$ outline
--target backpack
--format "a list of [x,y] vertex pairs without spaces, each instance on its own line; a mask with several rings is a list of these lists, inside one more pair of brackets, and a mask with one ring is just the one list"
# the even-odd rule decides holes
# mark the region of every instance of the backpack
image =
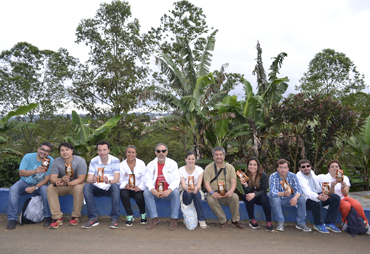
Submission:
[[43,211],[43,202],[41,196],[33,196],[35,197],[28,198],[25,202],[23,206],[22,211],[20,216],[20,220],[19,224],[22,226],[24,224],[28,224],[37,223],[41,222],[44,218]]
[[358,213],[352,205],[350,211],[348,214],[344,222],[342,224],[347,223],[347,226],[342,229],[352,235],[357,235],[365,233],[367,231],[366,226],[366,222]]

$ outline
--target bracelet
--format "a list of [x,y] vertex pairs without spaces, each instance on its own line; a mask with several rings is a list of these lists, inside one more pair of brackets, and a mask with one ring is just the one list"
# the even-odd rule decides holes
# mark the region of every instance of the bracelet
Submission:
[[215,192],[213,191],[211,191],[210,194],[211,195]]
[[65,185],[65,187],[68,187],[68,182],[66,182]]

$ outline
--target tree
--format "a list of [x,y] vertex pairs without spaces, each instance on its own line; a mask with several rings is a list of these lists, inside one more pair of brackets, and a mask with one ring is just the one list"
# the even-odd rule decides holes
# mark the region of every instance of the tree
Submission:
[[352,92],[358,92],[362,90],[366,87],[364,80],[364,75],[361,75],[357,70],[355,65],[344,53],[338,52],[332,49],[323,49],[321,52],[317,53],[311,61],[310,61],[308,70],[300,80],[301,85],[296,86],[296,90],[303,91],[312,91],[318,93],[322,93],[340,98]]
[[150,36],[140,34],[140,25],[138,19],[132,19],[131,8],[128,2],[120,1],[113,1],[109,4],[105,3],[101,4],[93,19],[83,19],[78,26],[76,32],[77,39],[75,43],[85,43],[85,45],[90,47],[90,57],[85,65],[81,65],[72,86],[69,90],[71,94],[72,99],[78,108],[89,111],[90,116],[105,119],[109,116],[126,113],[137,106],[142,89],[147,82],[146,78],[149,72],[148,63],[151,41]]
[[356,93],[351,93],[343,97],[342,97],[341,101],[343,105],[349,106],[354,110],[359,113],[361,117],[365,118],[369,116],[370,116],[370,109],[369,104],[370,106],[370,93],[358,92]]

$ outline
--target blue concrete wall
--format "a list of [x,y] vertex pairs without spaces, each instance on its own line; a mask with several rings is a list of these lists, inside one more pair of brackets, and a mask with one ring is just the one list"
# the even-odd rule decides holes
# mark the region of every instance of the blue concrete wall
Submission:
[[[106,216],[110,214],[111,208],[111,199],[108,197],[99,197],[95,198],[95,202],[98,214],[102,216]],[[72,212],[73,202],[73,198],[70,194],[65,196],[60,197],[61,211],[66,214],[70,215]],[[170,202],[164,201],[157,201],[158,216],[161,217],[170,218],[171,211]],[[7,214],[7,204],[9,189],[0,188],[0,214]],[[283,207],[283,212],[286,222],[296,222],[296,207],[291,207],[287,208]],[[203,212],[206,219],[212,219],[217,220],[217,218],[213,212],[209,207],[206,201],[202,201]],[[255,216],[257,221],[265,221],[265,217],[261,206],[255,205]],[[249,220],[244,202],[240,201],[240,220]],[[135,201],[131,198],[131,203],[134,213],[134,217],[140,217],[139,209]],[[32,196],[30,193],[21,197],[18,210],[19,214],[26,199]],[[307,219],[309,223],[313,223],[312,213],[307,210]],[[229,207],[223,207],[224,210],[227,217],[231,219],[231,215]],[[370,219],[370,208],[364,208],[366,217]],[[341,215],[338,210],[337,218],[335,223],[341,223]],[[120,212],[122,215],[126,215],[126,211],[120,203]],[[83,216],[87,214],[87,210],[85,205],[83,205],[82,212]],[[327,210],[323,208],[323,215],[325,219]],[[180,209],[179,219],[183,217]],[[271,220],[275,221],[274,213]],[[151,216],[147,210],[147,212],[149,217]]]

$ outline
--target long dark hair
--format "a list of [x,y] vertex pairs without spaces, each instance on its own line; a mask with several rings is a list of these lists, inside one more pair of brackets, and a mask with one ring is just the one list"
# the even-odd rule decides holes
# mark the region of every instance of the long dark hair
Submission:
[[[256,187],[258,191],[259,189],[260,183],[260,179],[263,172],[263,169],[258,158],[256,157],[250,157],[247,162],[247,164],[246,173],[249,178],[249,184],[251,189],[255,189],[253,188]],[[255,180],[252,175],[248,168],[250,161],[256,161],[257,163],[257,170]]]

